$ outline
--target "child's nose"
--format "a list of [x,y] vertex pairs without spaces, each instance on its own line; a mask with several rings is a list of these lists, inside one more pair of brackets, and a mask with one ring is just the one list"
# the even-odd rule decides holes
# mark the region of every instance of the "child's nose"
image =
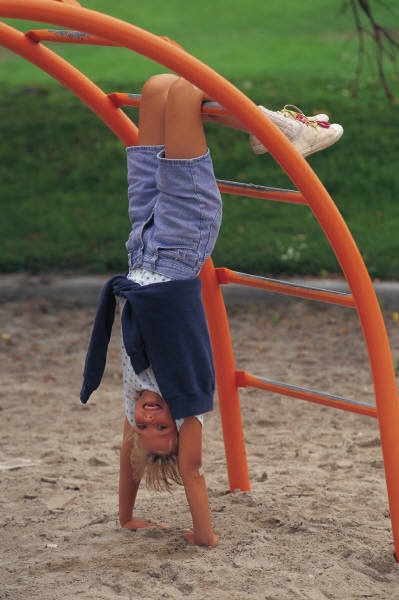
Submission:
[[144,420],[151,422],[153,420],[153,416],[151,414],[145,413],[144,416]]

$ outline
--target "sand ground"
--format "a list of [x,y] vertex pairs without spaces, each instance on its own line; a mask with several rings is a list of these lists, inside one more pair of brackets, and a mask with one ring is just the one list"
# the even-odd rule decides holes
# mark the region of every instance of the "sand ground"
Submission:
[[[140,489],[137,505],[137,515],[165,524],[167,528],[130,532],[119,529],[117,507],[118,458],[123,418],[123,408],[118,331],[115,327],[103,386],[84,407],[79,402],[82,367],[93,316],[93,307],[37,298],[0,305],[1,380],[0,515],[0,598],[16,600],[133,599],[310,600],[399,599],[399,565],[394,561],[391,529],[377,421],[369,418],[254,390],[244,390],[240,393],[252,491],[229,493],[218,408],[206,418],[204,430],[204,463],[215,528],[222,538],[216,549],[187,546],[181,535],[191,526],[183,490],[159,495]],[[297,301],[282,305],[255,304],[237,305],[229,309],[237,366],[252,373],[372,403],[374,398],[368,362],[356,314],[350,310]],[[399,315],[392,309],[384,313],[395,362],[399,356]]]

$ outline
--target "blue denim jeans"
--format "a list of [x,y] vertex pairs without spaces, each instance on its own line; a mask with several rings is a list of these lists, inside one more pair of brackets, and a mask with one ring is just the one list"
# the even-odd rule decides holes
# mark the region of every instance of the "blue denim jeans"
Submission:
[[189,279],[197,276],[203,264],[212,252],[219,232],[222,215],[222,204],[221,197],[215,178],[212,161],[208,150],[205,155],[191,159],[165,159],[163,146],[134,146],[127,149],[129,213],[132,229],[126,245],[129,255],[129,268],[141,267],[175,279]]

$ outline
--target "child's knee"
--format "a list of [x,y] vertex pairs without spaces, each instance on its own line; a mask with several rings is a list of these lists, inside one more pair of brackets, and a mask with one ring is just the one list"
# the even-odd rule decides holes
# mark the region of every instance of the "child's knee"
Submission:
[[187,106],[200,105],[204,99],[204,95],[202,91],[186,79],[179,77],[174,81],[169,90],[168,95],[168,106],[173,104]]
[[142,89],[142,95],[149,97],[149,96],[154,97],[163,95],[167,96],[168,91],[172,84],[175,83],[178,78],[176,75],[170,74],[164,73],[166,74],[160,74],[154,75],[147,79]]
[[197,96],[202,96],[203,92],[197,87],[188,80],[181,77],[177,77],[173,83],[170,89],[169,93],[175,95],[179,96],[184,95],[196,97]]

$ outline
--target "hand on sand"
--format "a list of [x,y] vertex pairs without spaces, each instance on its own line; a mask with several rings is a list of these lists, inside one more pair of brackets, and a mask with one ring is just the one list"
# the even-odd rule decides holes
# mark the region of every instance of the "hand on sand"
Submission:
[[193,532],[188,532],[186,533],[185,533],[183,537],[184,537],[186,541],[193,545],[206,546],[210,547],[214,547],[218,544],[219,540],[219,536],[215,534],[212,534],[209,539],[200,540],[196,539],[196,538]]

